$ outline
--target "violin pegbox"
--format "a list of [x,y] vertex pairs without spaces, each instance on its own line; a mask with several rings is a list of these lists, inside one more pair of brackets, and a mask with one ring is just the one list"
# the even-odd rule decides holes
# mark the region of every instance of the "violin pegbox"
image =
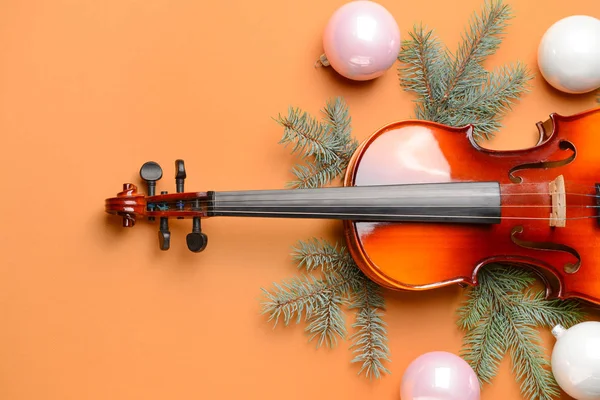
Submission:
[[[162,178],[163,172],[159,164],[153,161],[148,161],[141,166],[140,171],[140,177],[146,182],[148,198],[155,196],[156,182]],[[188,249],[193,252],[199,252],[205,250],[208,240],[207,235],[201,232],[201,218],[195,215],[193,218],[192,232],[187,235],[186,240]],[[158,235],[160,249],[164,251],[170,249],[171,236],[169,225],[168,217],[161,216]],[[175,172],[176,193],[183,193],[185,189],[185,180],[187,176],[184,161],[180,159],[175,161]],[[164,207],[173,207],[177,210],[183,210],[185,206],[184,200],[178,200],[171,204],[165,204]],[[151,212],[161,205],[148,199],[146,206],[146,211]],[[152,216],[149,216],[147,220],[152,221],[156,219]],[[161,195],[167,195],[168,191],[161,191]],[[183,219],[183,216],[178,216],[177,219]]]

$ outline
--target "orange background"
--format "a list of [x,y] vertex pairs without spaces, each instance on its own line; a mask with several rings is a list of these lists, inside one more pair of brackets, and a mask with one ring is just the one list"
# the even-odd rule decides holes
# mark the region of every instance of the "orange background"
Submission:
[[[142,222],[130,230],[121,229],[118,221],[104,214],[104,199],[115,195],[125,181],[139,184],[138,169],[148,159],[161,163],[165,174],[157,190],[174,191],[174,159],[186,159],[188,190],[220,190],[282,188],[294,159],[278,142],[283,130],[271,119],[293,104],[317,115],[327,99],[343,95],[352,111],[354,134],[361,141],[386,122],[411,117],[413,96],[400,90],[395,68],[369,84],[342,80],[330,69],[314,69],[313,64],[321,52],[321,35],[328,18],[345,0],[274,1],[58,0],[3,0],[0,5],[0,121],[2,186],[0,244],[0,398],[5,400],[130,399],[397,399],[402,373],[411,360],[429,350],[459,351],[463,334],[457,329],[455,311],[464,297],[458,288],[419,293],[386,293],[392,374],[374,383],[359,377],[346,341],[333,350],[316,350],[299,325],[274,329],[260,313],[261,288],[298,274],[288,252],[297,240],[318,236],[332,238],[337,224],[322,221],[215,219],[203,224],[210,240],[206,253],[189,254],[184,239],[191,221],[172,221],[172,250],[159,252],[155,226]],[[531,144],[536,122],[552,112],[570,114],[595,106],[593,95],[568,96],[556,92],[541,80],[536,67],[536,48],[545,29],[558,19],[573,14],[600,15],[600,3],[589,0],[511,0],[516,16],[497,55],[489,60],[489,67],[521,59],[537,73],[531,91],[504,120],[505,126],[490,146],[509,149]],[[454,50],[471,15],[484,3],[479,0],[443,0],[413,1],[381,0],[398,21],[403,37],[419,20],[428,24]],[[520,399],[507,357],[498,378],[483,390],[483,400]],[[543,336],[550,350],[553,341],[546,331]]]

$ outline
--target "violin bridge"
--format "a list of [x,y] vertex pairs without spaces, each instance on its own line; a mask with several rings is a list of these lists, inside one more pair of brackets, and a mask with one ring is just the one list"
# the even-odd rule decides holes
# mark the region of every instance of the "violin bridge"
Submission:
[[552,210],[550,214],[549,223],[550,227],[566,227],[566,192],[564,178],[561,174],[557,178],[549,183],[549,191],[551,199]]

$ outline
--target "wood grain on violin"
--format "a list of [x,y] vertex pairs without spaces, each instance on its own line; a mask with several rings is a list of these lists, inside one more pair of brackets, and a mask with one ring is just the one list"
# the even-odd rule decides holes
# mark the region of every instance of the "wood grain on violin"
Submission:
[[597,150],[600,108],[567,117],[553,114],[543,123],[538,123],[539,141],[532,148],[509,151],[493,151],[482,148],[475,142],[471,126],[453,128],[426,121],[402,121],[384,126],[363,143],[352,157],[342,188],[213,192],[183,192],[184,169],[182,160],[177,161],[177,193],[154,195],[157,164],[147,162],[140,172],[149,185],[150,197],[138,194],[135,185],[127,183],[117,197],[106,200],[106,212],[122,216],[124,226],[132,226],[138,217],[161,218],[159,237],[162,249],[168,249],[168,217],[194,218],[194,228],[187,241],[191,251],[200,251],[206,247],[206,235],[201,233],[200,220],[207,217],[230,216],[291,218],[322,218],[343,220],[348,247],[361,270],[374,281],[387,288],[402,290],[425,290],[458,283],[477,284],[477,271],[486,264],[500,261],[532,267],[538,271],[552,295],[562,298],[577,297],[600,305],[600,259],[598,245],[600,183]]

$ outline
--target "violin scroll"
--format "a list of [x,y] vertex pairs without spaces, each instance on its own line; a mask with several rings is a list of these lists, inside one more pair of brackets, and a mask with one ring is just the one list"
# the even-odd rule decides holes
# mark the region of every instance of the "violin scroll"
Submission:
[[105,206],[105,211],[110,214],[121,216],[123,221],[123,227],[129,228],[134,226],[136,221],[136,216],[143,215],[145,207],[145,199],[144,195],[138,193],[136,185],[129,183],[123,183],[123,190],[117,194],[117,197],[106,199]]

